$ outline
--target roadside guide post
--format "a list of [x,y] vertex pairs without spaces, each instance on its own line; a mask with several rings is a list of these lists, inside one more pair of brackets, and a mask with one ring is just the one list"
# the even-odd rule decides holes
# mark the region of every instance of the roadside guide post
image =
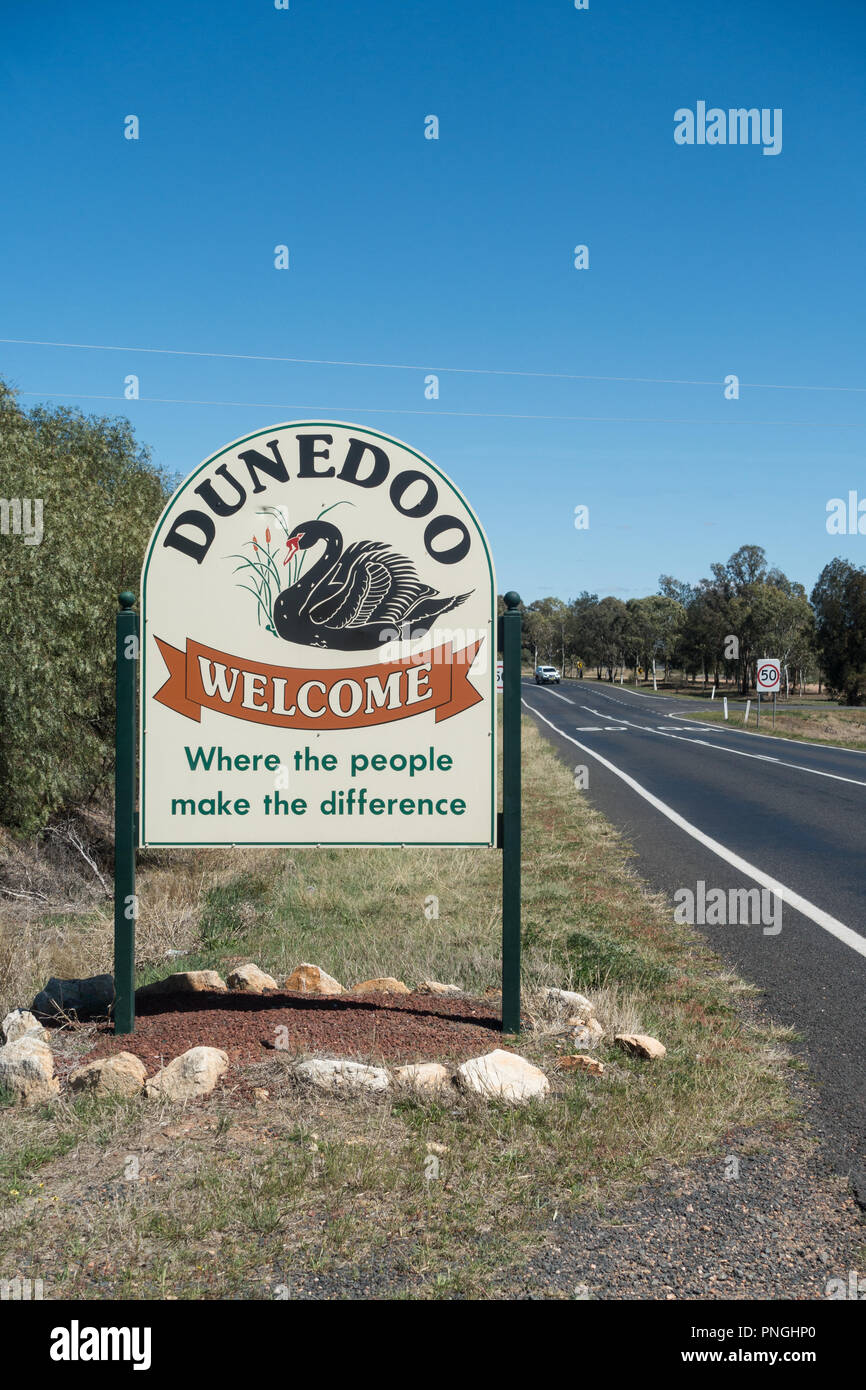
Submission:
[[521,628],[520,597],[515,591],[505,594],[506,611],[500,619],[502,651],[504,664],[503,723],[503,807],[501,831],[502,874],[502,1033],[520,1032],[521,907]]
[[136,681],[139,641],[139,615],[133,611],[136,596],[125,590],[119,596],[120,610],[116,616],[115,851],[114,884],[114,938],[115,972],[114,1032],[121,1034],[133,1033],[135,1019],[134,974],[136,901],[135,878],[136,694]]

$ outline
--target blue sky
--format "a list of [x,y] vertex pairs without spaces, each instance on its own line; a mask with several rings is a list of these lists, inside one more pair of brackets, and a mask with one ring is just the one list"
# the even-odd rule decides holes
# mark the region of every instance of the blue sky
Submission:
[[[662,571],[694,582],[747,541],[808,588],[834,553],[866,561],[866,537],[826,535],[826,500],[866,486],[863,250],[866,12],[856,0],[733,0],[720,4],[594,0],[581,12],[568,0],[407,3],[403,0],[293,0],[287,12],[264,0],[49,7],[7,0],[0,70],[7,204],[0,228],[0,338],[131,347],[127,353],[0,343],[0,374],[26,396],[128,415],[160,465],[183,474],[230,439],[282,420],[327,413],[389,432],[430,456],[466,493],[491,538],[500,589],[517,588],[527,601],[549,594],[653,592]],[[697,104],[783,109],[783,149],[774,157],[753,146],[677,146],[673,112]],[[407,365],[405,370],[142,353],[142,348]],[[472,372],[440,371],[440,399],[424,399],[425,374],[458,366]],[[722,379],[733,372],[742,380],[740,400],[724,400]],[[124,376],[138,374],[142,400],[123,401]],[[593,378],[653,378],[654,382],[489,374],[491,370]],[[589,270],[573,269],[573,247],[589,245]],[[140,117],[140,140],[123,139],[126,115]],[[274,246],[289,246],[290,270],[274,269]],[[590,506],[589,530],[574,530],[576,505]],[[423,138],[426,115],[440,120],[438,141]]]

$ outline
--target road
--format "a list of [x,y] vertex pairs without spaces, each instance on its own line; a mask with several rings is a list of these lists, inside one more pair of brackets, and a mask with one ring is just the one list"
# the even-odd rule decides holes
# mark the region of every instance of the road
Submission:
[[866,1204],[866,812],[866,754],[697,722],[694,702],[584,680],[540,687],[524,681],[524,706],[572,768],[584,767],[589,781],[583,794],[623,833],[633,849],[633,865],[648,885],[679,904],[678,890],[690,889],[700,912],[701,891],[724,890],[723,910],[731,908],[730,889],[764,889],[762,913],[745,922],[713,925],[712,896],[698,927],[726,962],[763,990],[773,1020],[796,1028],[820,1090],[820,1101],[810,1118],[841,1172],[850,1176],[861,1205]]

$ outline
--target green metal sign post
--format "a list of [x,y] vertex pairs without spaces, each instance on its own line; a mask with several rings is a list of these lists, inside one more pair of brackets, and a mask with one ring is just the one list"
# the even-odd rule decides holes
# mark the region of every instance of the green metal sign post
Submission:
[[505,595],[506,612],[500,618],[503,665],[503,806],[500,841],[502,854],[502,1033],[519,1033],[521,1025],[521,668],[522,657],[520,596],[512,591]]
[[134,978],[135,968],[135,923],[137,912],[135,885],[136,828],[135,823],[136,776],[136,678],[139,650],[139,615],[133,611],[136,596],[126,591],[119,595],[120,610],[116,616],[115,852],[114,888],[114,976],[115,982],[114,1031],[120,1035],[134,1032],[135,1014]]

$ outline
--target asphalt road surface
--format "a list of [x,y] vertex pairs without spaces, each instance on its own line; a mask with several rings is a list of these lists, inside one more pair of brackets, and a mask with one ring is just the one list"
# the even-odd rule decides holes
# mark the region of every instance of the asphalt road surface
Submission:
[[[859,1202],[866,1201],[866,754],[695,722],[695,702],[583,680],[547,687],[524,681],[524,706],[572,768],[585,768],[588,782],[583,793],[625,836],[634,849],[633,865],[650,887],[666,894],[673,904],[689,905],[677,891],[687,889],[694,895],[695,915],[700,915],[703,883],[705,921],[695,923],[725,961],[763,990],[773,1020],[793,1026],[802,1037],[821,1099],[811,1118],[839,1170],[851,1177]],[[723,911],[741,920],[712,923],[716,888],[724,891]],[[760,902],[754,892],[747,915],[743,898],[731,902],[730,889],[764,890]]]

